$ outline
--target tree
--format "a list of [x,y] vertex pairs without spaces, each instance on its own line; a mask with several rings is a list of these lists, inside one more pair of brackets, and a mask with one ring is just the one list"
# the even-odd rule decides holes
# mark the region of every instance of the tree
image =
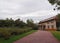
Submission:
[[22,21],[21,20],[19,25],[22,29],[22,27],[27,26],[25,25],[27,24]]
[[25,27],[26,25],[26,23],[24,22],[19,19],[18,19],[14,21],[11,17],[10,19],[6,18],[5,20],[0,20],[0,27]]
[[56,25],[58,29],[56,30],[60,30],[60,14],[58,14],[57,17],[57,22],[56,23],[58,24]]
[[27,24],[25,23],[19,19],[18,19],[16,20],[15,21],[15,26],[18,27],[23,27]]
[[10,27],[14,27],[14,21],[11,17],[9,20],[9,23]]
[[27,22],[27,26],[32,27],[33,30],[37,30],[38,29],[38,25],[34,23],[35,22],[31,19],[29,20],[28,18]]
[[5,23],[5,27],[13,27],[14,25],[14,21],[11,17],[10,19],[6,18]]
[[27,22],[27,26],[31,27],[35,24],[34,23],[32,19],[28,19]]
[[4,27],[5,25],[5,20],[0,20],[0,27]]
[[15,26],[18,27],[19,27],[20,23],[20,19],[16,19],[18,20],[15,20]]
[[58,19],[58,22],[60,22],[60,14],[57,15]]
[[48,0],[50,4],[51,2],[52,5],[56,4],[55,8],[56,7],[55,9],[54,7],[54,11],[57,7],[57,10],[60,10],[60,0]]

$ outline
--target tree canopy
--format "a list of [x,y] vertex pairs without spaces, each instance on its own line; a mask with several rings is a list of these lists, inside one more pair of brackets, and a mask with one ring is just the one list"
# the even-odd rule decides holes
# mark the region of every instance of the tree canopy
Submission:
[[31,28],[36,27],[36,25],[32,19],[28,19],[26,22],[28,23],[26,23],[18,18],[19,19],[13,20],[11,17],[10,19],[6,18],[5,20],[1,19],[3,20],[0,20],[0,27],[17,27],[21,28],[26,27],[33,27]]
[[60,0],[48,0],[50,4],[51,3],[53,5],[57,5],[55,6],[56,8],[53,9],[55,10],[57,8],[57,10],[60,10]]
[[60,22],[60,14],[57,15],[58,19],[58,22]]

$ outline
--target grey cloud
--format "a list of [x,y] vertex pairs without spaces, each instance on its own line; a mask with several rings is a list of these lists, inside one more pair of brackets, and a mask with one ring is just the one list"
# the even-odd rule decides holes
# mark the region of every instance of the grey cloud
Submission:
[[[30,13],[32,13],[32,16],[34,15],[38,15],[39,16],[38,13],[41,15],[46,16],[46,15],[43,14],[45,12],[45,14],[47,14],[48,15],[49,13],[47,14],[47,12],[45,12],[45,11],[50,11],[51,10],[52,11],[53,8],[55,7],[49,4],[48,0],[0,0],[0,18],[7,18],[8,17],[8,18],[11,18],[11,17],[15,19],[15,17],[18,17],[19,16],[19,18],[22,18],[23,20],[26,20],[28,18],[34,19],[34,21],[36,20],[36,21],[40,21],[40,17],[25,17],[25,18],[22,17],[20,17],[21,15],[30,15]],[[41,12],[39,12],[35,14],[33,14],[33,12],[37,12],[37,11],[44,11],[44,12],[41,13]],[[41,20],[43,17],[41,17]],[[52,14],[52,13],[51,13]],[[26,19],[25,19],[26,18]]]
[[[47,4],[50,4],[46,2],[48,1],[47,0],[43,1],[45,0],[2,0],[4,1],[0,1],[2,3],[0,5],[2,6],[1,9],[3,10],[7,10],[11,11],[15,14],[24,14],[34,12],[40,10],[50,10],[50,7],[53,8]],[[48,8],[48,6],[49,6],[49,7]],[[14,10],[14,8],[15,8],[15,9]]]

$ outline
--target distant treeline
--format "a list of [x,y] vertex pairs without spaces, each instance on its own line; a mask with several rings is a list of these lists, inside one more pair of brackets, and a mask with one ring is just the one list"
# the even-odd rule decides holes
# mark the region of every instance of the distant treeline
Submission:
[[0,27],[20,27],[18,28],[26,27],[32,27],[32,28],[37,26],[32,19],[28,19],[26,22],[26,23],[18,18],[19,19],[13,20],[11,17],[10,19],[6,18],[7,19],[0,19]]
[[27,24],[19,19],[18,19],[14,21],[11,17],[10,19],[6,18],[8,19],[3,20],[5,19],[1,19],[0,22],[0,27],[23,27],[27,25]]

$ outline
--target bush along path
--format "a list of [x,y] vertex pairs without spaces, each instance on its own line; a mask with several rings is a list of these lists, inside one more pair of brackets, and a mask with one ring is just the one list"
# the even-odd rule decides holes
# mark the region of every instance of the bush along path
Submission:
[[52,32],[46,31],[42,31],[38,30],[38,31],[25,37],[14,42],[15,43],[60,43],[51,33]]
[[17,40],[22,38],[36,31],[37,30],[30,30],[30,31],[23,33],[19,35],[14,35],[9,38],[10,39],[5,40],[4,38],[0,38],[0,43],[12,43]]
[[17,35],[22,34],[31,30],[33,29],[27,27],[26,29],[22,28],[0,28],[0,38],[4,38],[5,40],[9,39],[12,35]]

